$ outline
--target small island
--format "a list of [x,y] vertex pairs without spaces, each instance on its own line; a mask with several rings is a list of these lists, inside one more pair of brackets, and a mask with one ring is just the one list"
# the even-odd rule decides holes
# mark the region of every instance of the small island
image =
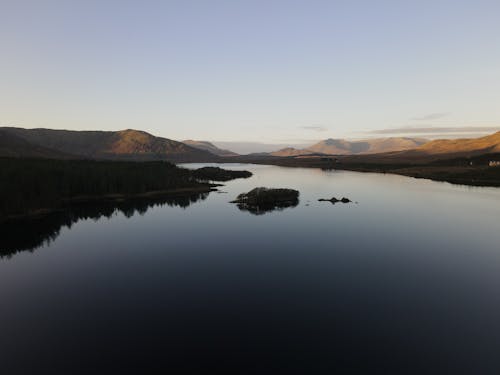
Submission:
[[237,203],[240,210],[245,210],[255,214],[261,214],[278,209],[297,206],[299,201],[299,193],[297,190],[282,188],[271,188],[259,187],[253,189],[247,193],[238,194],[238,198],[230,203]]

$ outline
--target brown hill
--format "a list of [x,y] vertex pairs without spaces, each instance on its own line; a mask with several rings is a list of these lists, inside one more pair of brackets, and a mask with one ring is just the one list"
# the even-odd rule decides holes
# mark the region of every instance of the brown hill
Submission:
[[332,139],[330,138],[319,142],[307,148],[315,152],[327,154],[334,154],[338,155],[351,154],[359,153],[368,149],[368,145],[364,142],[351,142],[341,139]]
[[460,154],[464,153],[469,154],[479,154],[500,152],[500,131],[491,135],[479,138],[469,139],[439,140],[432,141],[416,149],[417,152],[428,154]]
[[345,155],[341,157],[341,162],[348,163],[391,164],[419,164],[435,162],[440,160],[445,161],[458,158],[463,158],[476,157],[481,155],[496,154],[500,153],[500,131],[491,135],[479,138],[469,139],[438,140],[432,141],[414,149],[404,151],[369,154]]
[[369,150],[365,153],[380,153],[400,151],[408,150],[425,144],[429,141],[426,139],[419,138],[399,137],[392,137],[388,138],[372,139],[367,141],[370,145]]
[[31,144],[66,154],[70,154],[80,157],[95,159],[128,160],[142,161],[151,160],[167,160],[175,162],[206,161],[214,161],[218,157],[206,151],[194,148],[179,142],[164,138],[154,136],[146,132],[134,130],[112,131],[77,131],[42,129],[0,128],[4,132],[22,139]]
[[388,138],[372,139],[360,141],[349,141],[341,139],[330,139],[324,140],[312,146],[307,148],[307,150],[324,154],[339,155],[370,154],[390,152],[407,150],[416,148],[426,143],[427,140],[415,138],[399,137]]
[[219,148],[207,141],[186,140],[181,142],[190,146],[198,149],[207,151],[215,155],[217,155],[223,157],[233,156],[237,156],[238,154],[229,150]]

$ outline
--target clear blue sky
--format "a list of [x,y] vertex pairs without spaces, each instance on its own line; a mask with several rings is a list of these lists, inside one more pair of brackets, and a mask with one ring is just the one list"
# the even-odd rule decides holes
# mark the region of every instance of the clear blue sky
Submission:
[[140,129],[173,139],[240,140],[276,143],[291,143],[330,137],[359,137],[378,134],[385,129],[449,127],[494,127],[500,125],[500,1],[471,0],[375,1],[272,1],[207,1],[100,1],[0,0],[0,125],[73,129]]

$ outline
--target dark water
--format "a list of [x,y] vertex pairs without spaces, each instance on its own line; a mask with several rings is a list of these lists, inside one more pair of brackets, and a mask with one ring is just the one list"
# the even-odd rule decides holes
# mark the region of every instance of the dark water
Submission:
[[[39,222],[0,227],[0,372],[5,374],[58,373],[149,373],[158,368],[163,373],[207,373],[212,370],[241,374],[426,373],[499,374],[500,366],[500,190],[459,186],[396,176],[257,166],[232,166],[254,171],[254,178],[229,182],[221,190],[227,192],[177,201],[127,203],[119,207],[86,207]],[[258,215],[240,210],[228,201],[256,186],[296,188],[301,193],[299,206]],[[348,196],[358,204],[330,204],[316,199]]]

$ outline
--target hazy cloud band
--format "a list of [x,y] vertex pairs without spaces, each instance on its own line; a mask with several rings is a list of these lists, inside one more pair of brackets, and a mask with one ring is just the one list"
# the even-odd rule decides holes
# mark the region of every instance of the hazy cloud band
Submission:
[[328,128],[324,126],[320,125],[311,125],[309,126],[303,126],[299,127],[300,129],[314,131],[319,132],[323,132],[328,130]]
[[445,117],[449,115],[449,113],[445,112],[439,112],[435,113],[431,113],[420,117],[415,117],[410,120],[419,121],[426,121],[439,119]]
[[474,127],[469,127],[404,127],[400,128],[380,129],[367,132],[373,134],[417,134],[424,133],[428,134],[441,133],[463,133],[494,132],[500,130],[500,126],[492,127]]

